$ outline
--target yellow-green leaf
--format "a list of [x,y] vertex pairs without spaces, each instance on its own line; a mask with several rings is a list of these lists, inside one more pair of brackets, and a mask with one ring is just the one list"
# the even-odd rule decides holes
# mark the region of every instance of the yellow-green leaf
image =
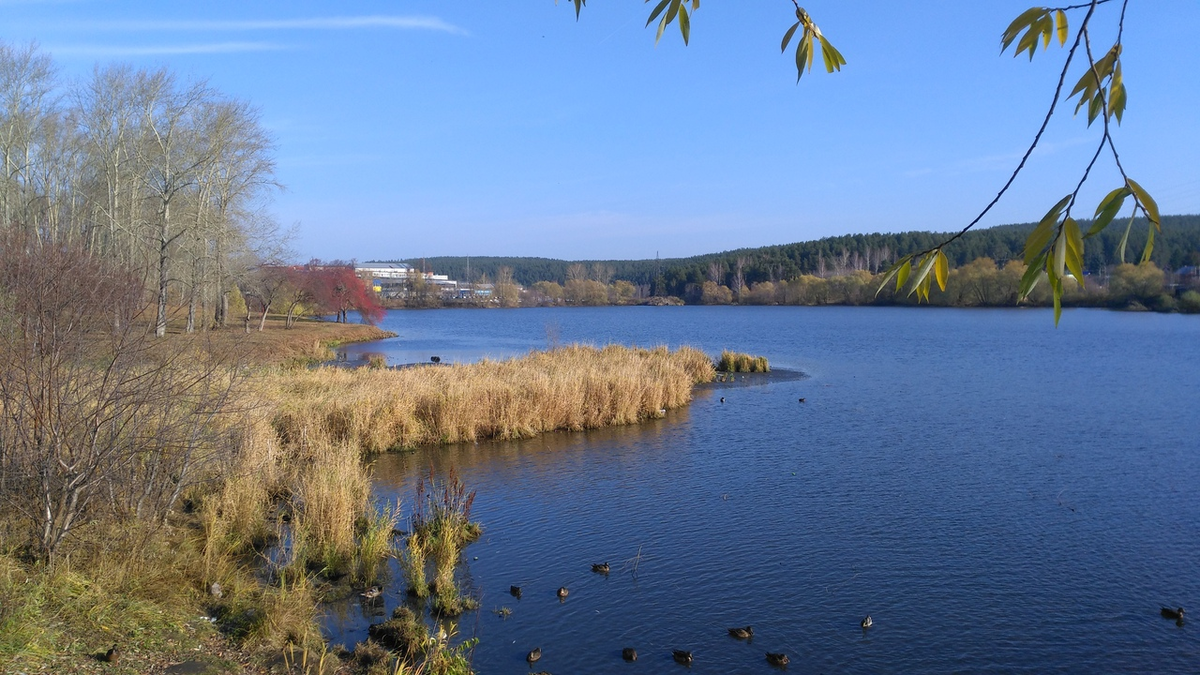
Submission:
[[681,5],[678,12],[680,29],[686,47],[689,41],[690,29],[690,19],[685,6]]
[[1128,238],[1131,230],[1131,227],[1136,216],[1136,211],[1131,216],[1124,233],[1119,243],[1117,254],[1118,259],[1121,263],[1125,263],[1126,250]]
[[[1007,49],[1021,32],[1024,29],[1031,26],[1039,17],[1045,13],[1045,8],[1039,7],[1033,7],[1024,12],[1011,22],[1002,35],[1002,53]],[[1019,54],[1022,50],[1019,46],[1014,55]]]
[[1028,266],[1052,238],[1054,227],[1059,217],[1073,196],[1068,194],[1052,207],[1044,216],[1039,223],[1027,238],[1024,256],[1025,262]]
[[1062,309],[1061,304],[1061,299],[1063,292],[1061,280],[1059,280],[1053,287],[1054,319],[1056,329],[1059,323]]
[[948,260],[944,252],[938,249],[936,256],[935,275],[940,290],[945,291],[949,272]]
[[1068,29],[1067,14],[1062,10],[1060,9],[1056,11],[1056,21],[1057,35],[1060,45],[1063,46],[1068,38]]
[[924,291],[927,300],[927,282],[932,281],[929,276],[936,259],[935,252],[930,252],[924,256],[917,271],[917,275],[912,283],[913,287],[909,294],[911,296],[913,292],[917,292],[919,299]]
[[1073,218],[1067,218],[1064,222],[1064,232],[1066,236],[1066,255],[1065,264],[1081,288],[1083,287],[1083,240],[1080,228]]
[[822,47],[822,52],[825,66],[828,73],[832,73],[836,70],[840,71],[841,66],[846,63],[845,59],[831,43],[823,35],[820,39]]
[[911,261],[907,261],[898,269],[896,291],[899,292],[908,281],[912,268]]
[[1147,217],[1157,230],[1161,229],[1161,223],[1158,206],[1155,200],[1137,182],[1132,179],[1127,179],[1127,183],[1139,203],[1145,212]]
[[1043,250],[1027,268],[1019,284],[1018,301],[1026,299],[1040,278],[1043,271],[1044,264],[1047,256]]
[[1151,224],[1148,228],[1148,235],[1146,244],[1144,248],[1141,260],[1144,263],[1150,261],[1151,254],[1154,246],[1155,234],[1156,228]]
[[1061,279],[1064,273],[1066,254],[1066,238],[1064,228],[1060,228],[1059,233],[1055,241],[1054,247],[1053,270],[1052,279]]
[[1127,185],[1112,191],[1101,201],[1097,208],[1094,222],[1085,237],[1090,237],[1096,235],[1107,227],[1115,217],[1123,205],[1124,201],[1131,193]]

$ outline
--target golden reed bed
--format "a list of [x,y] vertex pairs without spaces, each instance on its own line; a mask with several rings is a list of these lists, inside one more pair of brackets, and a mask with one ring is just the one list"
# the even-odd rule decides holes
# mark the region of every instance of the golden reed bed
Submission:
[[573,345],[502,361],[484,361],[470,365],[430,366],[390,370],[322,368],[277,373],[263,380],[274,410],[274,425],[285,442],[300,440],[361,448],[364,454],[431,444],[524,438],[554,430],[578,430],[631,423],[662,416],[662,411],[689,403],[694,385],[714,379],[712,360],[700,351],[685,346],[673,352],[664,347],[649,349]]

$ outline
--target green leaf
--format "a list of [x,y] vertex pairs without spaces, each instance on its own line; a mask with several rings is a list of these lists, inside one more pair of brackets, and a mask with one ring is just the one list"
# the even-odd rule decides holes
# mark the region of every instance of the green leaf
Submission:
[[1119,243],[1118,247],[1117,256],[1121,263],[1125,263],[1126,248],[1128,239],[1133,221],[1136,215],[1136,211],[1131,216],[1124,233]]
[[1105,229],[1115,217],[1123,205],[1124,201],[1131,193],[1129,187],[1121,187],[1112,191],[1101,201],[1096,210],[1096,216],[1093,223],[1086,236],[1091,237]]
[[1159,212],[1159,208],[1155,200],[1137,182],[1132,179],[1127,178],[1127,183],[1142,208],[1145,212],[1147,217],[1157,230],[1161,230],[1161,222]]
[[1065,45],[1069,33],[1068,29],[1067,16],[1062,9],[1056,11],[1056,21],[1057,35],[1060,45],[1061,46]]
[[1036,284],[1042,274],[1047,252],[1042,251],[1028,267],[1019,284],[1018,301],[1026,299]]
[[1053,235],[1054,227],[1063,211],[1073,196],[1068,194],[1052,207],[1044,216],[1039,223],[1027,238],[1024,254],[1025,263],[1029,266],[1042,250],[1051,239]]
[[1080,228],[1074,219],[1067,217],[1064,222],[1064,232],[1066,236],[1066,251],[1065,264],[1081,288],[1083,287],[1083,257],[1084,245]]
[[1099,90],[1090,102],[1088,113],[1088,125],[1090,126],[1095,119],[1103,110],[1104,98],[1104,90]]
[[680,29],[686,47],[688,45],[690,32],[690,20],[685,6],[681,5],[678,12]]
[[936,255],[936,261],[935,272],[936,280],[940,289],[944,292],[945,290],[949,272],[948,260],[945,254],[939,249]]
[[1057,329],[1061,316],[1062,307],[1061,304],[1061,298],[1063,293],[1063,289],[1061,279],[1053,286],[1053,293],[1054,315],[1055,326]]
[[805,35],[799,40],[796,50],[797,83],[804,73],[804,66],[807,59],[808,47],[808,43],[806,39],[807,35],[807,31],[805,31]]
[[585,4],[585,0],[574,0],[574,4],[576,13],[577,20],[579,19],[582,6]]
[[661,0],[651,13],[646,23],[645,27],[647,27],[658,17],[671,1],[672,0]]
[[670,4],[666,13],[666,22],[668,24],[675,20],[678,13],[678,10],[682,4],[683,0],[671,0]]
[[1152,226],[1148,226],[1148,238],[1142,254],[1141,261],[1142,263],[1149,262],[1154,245],[1156,227]]
[[800,25],[800,21],[797,21],[786,31],[781,43],[781,53],[785,52],[787,47],[795,32]]

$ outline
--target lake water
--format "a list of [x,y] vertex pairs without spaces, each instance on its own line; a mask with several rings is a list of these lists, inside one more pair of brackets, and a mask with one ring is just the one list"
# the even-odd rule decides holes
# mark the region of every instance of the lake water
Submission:
[[[691,406],[644,425],[382,456],[375,464],[377,494],[410,502],[419,472],[454,468],[478,496],[473,514],[486,531],[466,552],[463,586],[481,601],[481,611],[459,619],[459,635],[480,637],[473,664],[481,674],[530,672],[523,656],[535,646],[545,654],[533,670],[566,673],[674,672],[671,649],[694,651],[693,673],[772,673],[763,652],[787,652],[792,672],[1197,672],[1200,668],[1200,317],[1067,309],[1057,330],[1048,311],[763,307],[634,308],[392,311],[383,325],[401,337],[347,350],[383,352],[394,363],[508,356],[557,342],[692,345],[715,354],[725,347],[768,356],[773,366],[802,370],[808,379],[699,391]],[[353,645],[376,618],[354,603],[334,608],[326,623],[331,639]],[[1180,627],[1159,615],[1160,605],[1196,607],[1196,621]],[[754,626],[752,643],[731,639],[727,626]],[[399,581],[387,589],[384,612],[404,600]],[[628,645],[639,651],[637,663],[623,663],[619,652]],[[591,573],[592,562],[612,564],[608,577]],[[490,612],[504,605],[513,611],[505,620]],[[864,632],[858,622],[869,613],[875,626]],[[571,590],[563,604],[554,595],[560,585]],[[524,587],[520,600],[509,596],[510,584]]]

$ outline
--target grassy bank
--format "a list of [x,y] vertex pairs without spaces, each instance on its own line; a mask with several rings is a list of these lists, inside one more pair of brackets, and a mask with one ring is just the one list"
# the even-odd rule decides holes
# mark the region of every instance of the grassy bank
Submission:
[[[543,432],[635,423],[688,403],[694,384],[713,379],[713,363],[698,350],[571,347],[500,362],[390,370],[277,367],[248,373],[237,365],[224,368],[229,393],[189,412],[203,441],[204,463],[187,463],[187,486],[176,505],[150,519],[105,504],[99,495],[52,558],[39,557],[30,523],[13,509],[0,516],[0,671],[140,673],[162,670],[168,664],[196,658],[226,672],[396,672],[399,656],[366,644],[352,654],[327,652],[316,625],[317,601],[334,584],[355,593],[382,582],[386,559],[401,554],[391,533],[403,517],[398,505],[371,501],[368,455],[382,450],[433,443],[526,437]],[[303,329],[167,338],[195,349],[209,347],[282,364],[310,358],[327,343],[369,338],[365,327],[330,324],[301,325]],[[419,529],[428,548],[431,600],[444,616],[468,606],[454,586],[452,563],[470,539],[427,525]],[[407,658],[432,674],[470,672],[462,651],[442,640]],[[100,466],[116,480],[145,461],[136,452]],[[192,358],[160,371],[166,381],[196,368]],[[155,462],[184,461],[166,445]],[[102,658],[115,643],[120,658],[111,664]],[[433,523],[428,505],[414,521]],[[451,494],[431,483],[429,494]]]

